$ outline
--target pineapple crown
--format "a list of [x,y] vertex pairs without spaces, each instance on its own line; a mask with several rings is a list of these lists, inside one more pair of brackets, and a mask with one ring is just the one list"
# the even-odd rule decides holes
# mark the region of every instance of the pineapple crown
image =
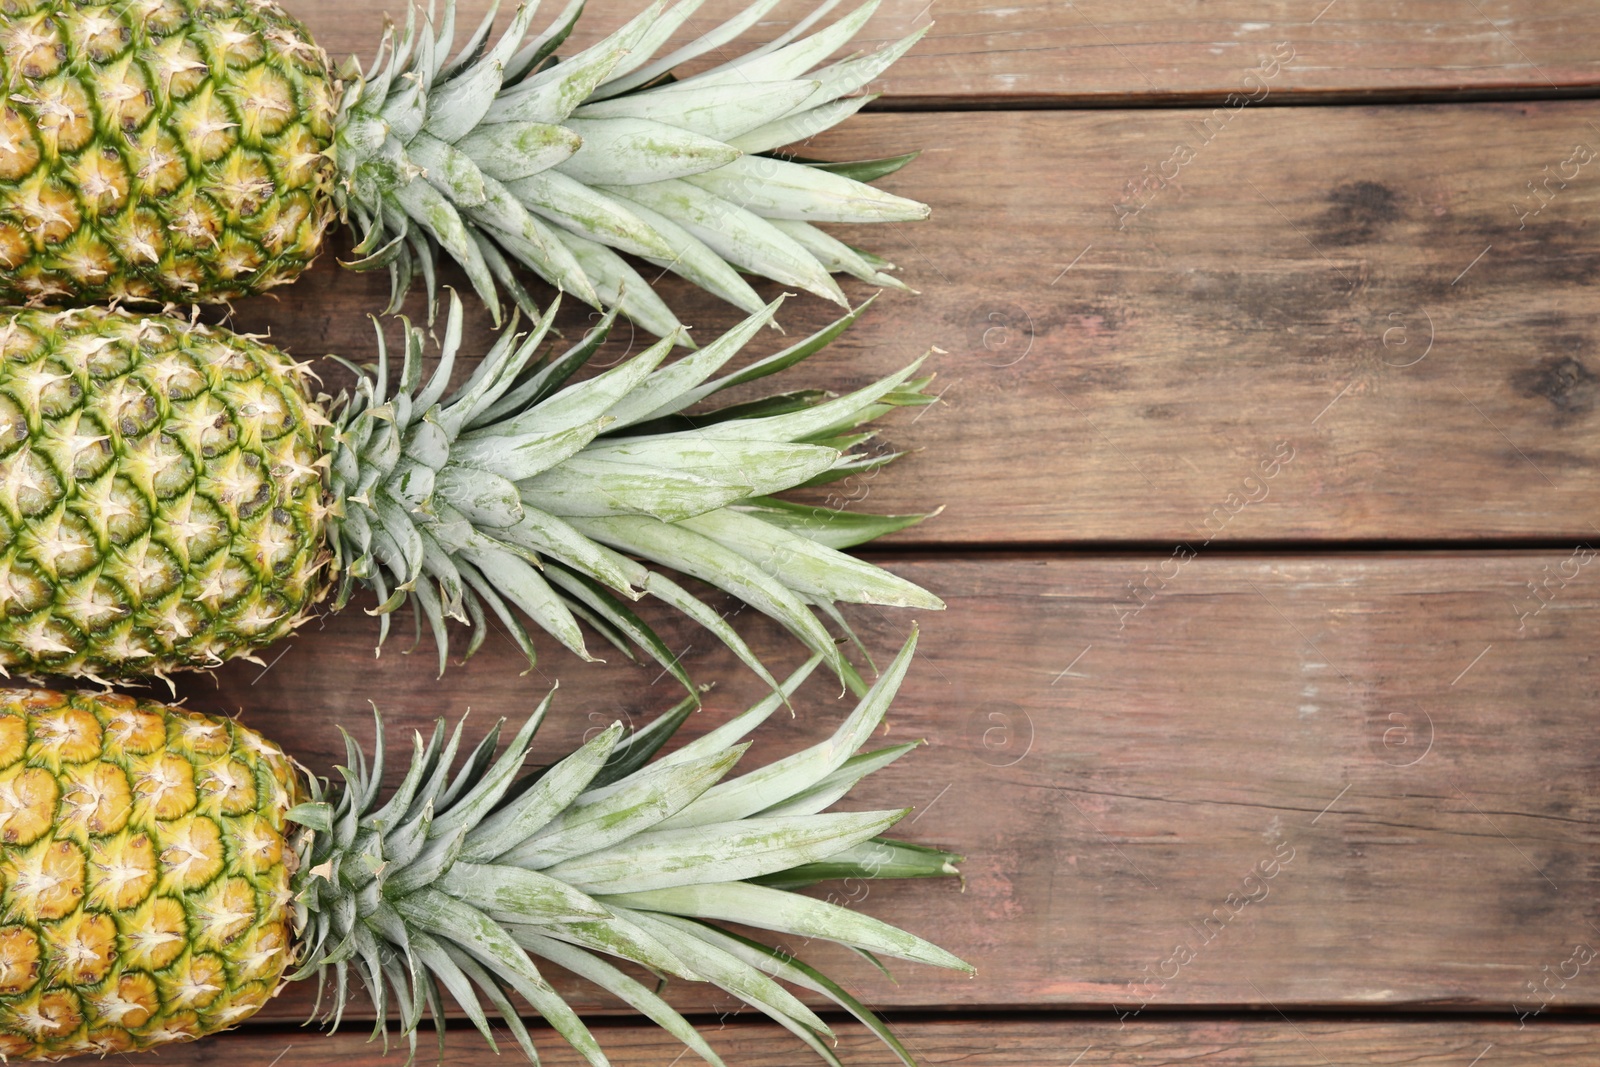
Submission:
[[830,1027],[778,981],[820,994],[871,1026],[908,1065],[913,1060],[885,1025],[839,985],[790,954],[727,930],[718,923],[737,923],[799,938],[832,940],[863,952],[971,971],[960,959],[914,935],[835,904],[791,892],[825,879],[952,876],[960,856],[879,837],[909,810],[823,813],[862,778],[916,747],[917,742],[857,753],[882,721],[914,652],[916,634],[829,740],[737,778],[724,780],[746,748],[739,740],[773,713],[821,660],[815,656],[768,699],[687,745],[648,763],[693,707],[689,700],[628,737],[617,722],[565,758],[534,773],[516,777],[551,700],[547,697],[497,759],[498,724],[451,776],[462,733],[439,722],[426,745],[417,733],[411,765],[395,792],[379,806],[385,740],[379,716],[371,766],[348,734],[344,786],[331,795],[313,779],[313,800],[288,811],[299,825],[296,916],[303,956],[291,980],[334,977],[333,1002],[314,1011],[336,1028],[348,998],[351,967],[376,1002],[378,1031],[386,1032],[391,996],[414,1057],[417,1027],[426,1011],[442,1023],[442,989],[447,990],[493,1047],[485,1000],[535,1063],[538,1055],[503,986],[518,993],[593,1065],[608,1062],[592,1034],[543,977],[531,957],[546,959],[607,990],[663,1027],[711,1065],[723,1062],[691,1025],[653,991],[601,958],[615,956],[667,976],[712,983],[784,1025],[831,1064]]
[[376,373],[363,373],[331,430],[329,539],[340,580],[335,606],[346,604],[357,581],[376,591],[383,641],[391,613],[410,599],[436,641],[441,674],[448,656],[447,617],[473,624],[468,656],[483,642],[492,611],[533,664],[536,652],[517,611],[585,660],[590,658],[580,620],[632,659],[636,647],[696,692],[678,658],[627,603],[652,595],[710,631],[774,689],[778,684],[720,612],[636,557],[702,580],[777,619],[859,693],[866,687],[817,614],[822,612],[855,641],[835,602],[939,609],[943,602],[923,589],[840,550],[919,521],[925,516],[875,516],[779,501],[770,495],[876,468],[897,456],[858,451],[873,436],[855,428],[897,406],[930,404],[917,363],[861,389],[831,399],[816,391],[791,392],[687,415],[683,411],[723,390],[781,371],[819,351],[851,324],[866,305],[805,339],[735,372],[717,375],[779,308],[781,297],[704,347],[664,365],[679,338],[671,335],[604,372],[575,383],[568,379],[601,347],[616,311],[560,355],[535,358],[556,314],[554,304],[525,335],[508,328],[458,391],[445,398],[462,335],[461,301],[452,293],[437,368],[422,382],[423,331],[405,324],[405,353],[397,391],[388,393],[388,354],[380,327]]
[[367,76],[351,58],[334,147],[340,209],[360,236],[349,268],[390,270],[394,311],[419,271],[432,299],[439,251],[458,263],[498,320],[501,288],[530,315],[538,312],[513,273],[514,262],[593,306],[614,306],[657,337],[673,335],[679,321],[618,251],[674,272],[752,314],[764,304],[739,272],[753,273],[849,306],[831,272],[844,272],[881,286],[906,287],[890,275],[893,265],[829,236],[813,224],[925,219],[929,208],[865,184],[900,168],[916,154],[846,163],[819,163],[773,152],[840,123],[875,97],[855,94],[914,45],[927,28],[889,46],[816,68],[860,30],[880,2],[872,0],[811,36],[801,36],[840,3],[827,0],[776,40],[702,73],[677,81],[671,69],[721,48],[767,15],[777,0],[760,0],[683,48],[651,60],[704,0],[657,0],[606,39],[558,63],[553,55],[579,18],[584,0],[572,0],[545,31],[528,38],[537,3],[521,3],[501,38],[488,44],[495,7],[454,57],[455,4],[446,0],[439,24],[412,7],[399,40],[387,29]]

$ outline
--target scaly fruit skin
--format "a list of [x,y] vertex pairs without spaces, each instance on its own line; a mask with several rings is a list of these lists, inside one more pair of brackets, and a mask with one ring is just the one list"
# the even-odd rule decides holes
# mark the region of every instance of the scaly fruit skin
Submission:
[[9,1058],[55,1059],[77,1054],[127,1051],[194,1038],[235,1024],[258,1009],[278,987],[292,950],[291,873],[285,841],[285,815],[301,791],[295,768],[279,749],[236,722],[117,695],[0,689],[0,978],[0,1053]]
[[128,0],[107,4],[60,0],[0,0],[0,82],[7,88],[0,114],[0,300],[11,304],[65,297],[80,303],[132,298],[173,302],[230,300],[291,281],[312,261],[334,216],[332,146],[338,92],[325,55],[295,20],[261,0]]
[[93,308],[68,311],[20,310],[0,320],[0,667],[15,671],[113,677],[161,675],[172,669],[209,667],[287,634],[323,586],[324,527],[318,422],[326,422],[309,401],[303,371],[279,350],[244,337],[190,323]]

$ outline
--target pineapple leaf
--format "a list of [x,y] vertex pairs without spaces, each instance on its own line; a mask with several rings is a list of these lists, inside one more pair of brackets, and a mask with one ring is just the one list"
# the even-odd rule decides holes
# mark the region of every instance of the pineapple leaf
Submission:
[[683,886],[599,897],[607,905],[694,918],[721,920],[797,936],[821,938],[928,965],[971,972],[973,968],[950,953],[922,939],[880,921],[829,902],[744,882],[726,882]]
[[708,582],[782,622],[857,692],[866,689],[826,624],[855,640],[835,601],[938,608],[937,597],[839,550],[915,520],[830,512],[773,502],[771,494],[876,468],[894,457],[856,451],[869,438],[857,425],[897,405],[927,402],[915,365],[840,398],[800,390],[677,422],[677,412],[716,391],[779,371],[818,352],[854,320],[861,308],[781,352],[729,374],[723,370],[779,309],[775,300],[702,348],[668,364],[673,335],[580,382],[570,378],[606,337],[611,317],[554,360],[538,354],[555,316],[549,308],[527,333],[505,332],[454,393],[445,395],[463,333],[461,301],[452,293],[439,366],[430,377],[421,373],[421,329],[408,327],[398,393],[388,394],[384,349],[375,376],[363,376],[330,436],[333,452],[327,463],[336,503],[327,520],[343,598],[358,579],[376,593],[380,626],[414,594],[418,635],[424,622],[447,663],[447,618],[472,624],[466,656],[482,645],[491,611],[533,664],[537,654],[526,619],[586,659],[585,623],[630,654],[638,647],[695,691],[677,657],[624,599],[650,594],[711,632],[769,685],[777,684],[726,618],[665,574],[650,571],[630,555]]
[[659,829],[640,833],[613,847],[594,850],[547,868],[548,875],[592,894],[623,894],[687,885],[748,879],[815,862],[869,840],[897,822],[909,809],[900,810],[768,818],[754,817],[722,823],[699,824],[680,829]]
[[914,741],[869,752],[859,752],[843,762],[838,768],[809,787],[793,794],[785,800],[758,813],[764,816],[815,814],[824,810],[840,799],[864,777],[888,765],[926,742]]
[[712,1067],[724,1067],[723,1062],[690,1023],[658,996],[638,982],[591,954],[527,928],[519,928],[512,933],[519,945],[538,956],[546,959],[599,986],[655,1022]]
[[608,918],[610,912],[566,880],[518,867],[457,862],[435,883],[440,890],[503,923],[540,923],[577,922]]
[[740,13],[682,48],[650,64],[644,64],[643,56],[626,75],[620,74],[601,85],[594,95],[595,100],[618,96],[646,85],[672,70],[676,66],[720,47],[737,37],[754,25],[776,5],[777,0],[755,0]]
[[927,515],[893,515],[883,516],[804,504],[765,496],[744,501],[734,506],[733,510],[760,517],[764,521],[802,535],[819,544],[840,550],[858,545],[918,524],[926,519]]
[[[353,749],[338,796],[313,781],[311,803],[294,812],[335,831],[294,836],[302,862],[293,884],[306,960],[294,977],[332,976],[335,995],[320,1017],[336,1026],[347,1000],[351,966],[378,1006],[393,1008],[408,1047],[425,1013],[441,1011],[439,986],[458,999],[480,1031],[488,1028],[487,1004],[502,1014],[526,1054],[535,1053],[500,985],[519,993],[592,1063],[605,1062],[595,1038],[542,977],[534,957],[562,965],[646,1014],[710,1063],[721,1062],[687,1022],[644,986],[597,957],[616,956],[665,975],[714,984],[780,1022],[831,1063],[830,1029],[779,981],[817,992],[859,1017],[902,1058],[905,1050],[870,1012],[832,980],[784,953],[708,924],[732,922],[805,938],[824,937],[862,951],[963,969],[959,959],[910,933],[830,903],[785,890],[829,877],[929,877],[955,873],[952,854],[877,836],[905,811],[819,813],[861,778],[893,761],[911,746],[854,754],[879,720],[914,649],[911,642],[830,741],[724,785],[717,785],[747,747],[739,740],[778,707],[822,659],[815,656],[764,701],[669,755],[650,761],[692,708],[687,700],[624,743],[617,723],[553,766],[513,784],[549,702],[539,705],[494,759],[494,730],[455,766],[462,732],[437,726],[429,743],[414,737],[412,761],[399,792],[373,813],[378,762]],[[673,814],[693,811],[724,808],[727,818],[672,826]],[[376,818],[398,809],[405,817],[396,826]]]
[[779,889],[799,890],[823,881],[847,879],[918,878],[953,876],[958,873],[956,865],[963,857],[936,849],[878,837],[817,862],[798,866],[786,871],[750,879],[753,883]]
[[732,994],[778,1021],[792,1020],[830,1038],[834,1036],[825,1023],[809,1008],[765,974],[729,953],[709,943],[695,932],[687,932],[656,914],[618,907],[617,911],[684,960],[686,965],[700,978]]
[[748,746],[738,746],[700,760],[673,765],[653,766],[612,786],[590,790],[521,845],[502,855],[501,862],[536,870],[548,867],[567,859],[618,843],[657,825],[697,797],[729,771]]
[[907,671],[915,651],[917,636],[914,632],[896,658],[828,740],[711,789],[662,824],[662,829],[702,826],[746,817],[776,806],[817,785],[839,769],[880,725]]
[[896,172],[916,159],[921,153],[917,151],[889,157],[845,162],[830,162],[794,159],[795,163],[801,163],[814,170],[841,176],[859,183],[867,183]]
[[883,1020],[831,979],[793,956],[745,937],[709,926],[702,936],[752,965],[766,970],[775,977],[821,994],[838,1004],[871,1030],[909,1067],[916,1067],[915,1060]]
[[767,153],[785,146],[803,143],[849,118],[878,97],[874,95],[861,95],[837,100],[776,116],[764,124],[731,139],[729,143],[747,153],[754,154]]
[[606,763],[623,731],[621,723],[614,723],[515,794],[515,799],[490,815],[470,830],[461,855],[462,861],[483,862],[497,859],[541,830],[590,786]]
[[[605,765],[589,787],[598,790],[626,778],[642,768],[676,732],[700,704],[697,695],[683,700],[644,727],[630,732],[613,750]],[[660,760],[659,765],[670,765],[668,760]],[[681,763],[685,760],[675,760],[670,763]],[[728,746],[715,746],[720,749]]]
[[581,603],[621,636],[632,641],[674,677],[690,694],[691,703],[698,704],[697,690],[678,657],[638,615],[596,582],[557,563],[551,562],[546,566],[546,573],[553,584]]

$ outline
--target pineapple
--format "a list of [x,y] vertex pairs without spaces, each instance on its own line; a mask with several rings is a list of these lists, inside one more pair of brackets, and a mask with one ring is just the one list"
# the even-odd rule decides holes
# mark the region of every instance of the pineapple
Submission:
[[493,1045],[483,1001],[499,1014],[532,1061],[536,1050],[503,989],[516,991],[593,1065],[607,1062],[593,1035],[539,974],[535,955],[599,985],[668,1030],[709,1064],[722,1063],[706,1041],[657,994],[600,957],[613,955],[666,975],[716,984],[784,1025],[831,1063],[828,1026],[774,979],[820,993],[862,1019],[911,1062],[885,1025],[834,982],[792,956],[717,925],[722,922],[835,941],[878,954],[970,971],[959,959],[910,933],[790,889],[837,877],[912,877],[954,874],[957,856],[880,837],[906,810],[822,813],[861,778],[915,747],[916,742],[854,755],[881,722],[911,658],[914,638],[830,740],[749,775],[724,781],[746,747],[739,740],[776,709],[821,659],[816,656],[762,704],[646,766],[691,708],[690,700],[627,738],[618,722],[539,775],[517,776],[550,698],[529,718],[497,760],[497,726],[450,777],[461,737],[438,724],[428,744],[417,734],[409,771],[387,802],[379,803],[384,751],[381,718],[371,765],[352,741],[342,789],[306,779],[277,747],[236,722],[111,694],[0,689],[0,873],[0,1054],[21,1059],[132,1051],[202,1036],[246,1020],[287,981],[334,978],[335,994],[324,1019],[335,1027],[348,999],[351,969],[376,1003],[380,1030],[392,1001],[413,1049],[424,1010],[439,1019],[446,990]]
[[369,75],[353,59],[337,76],[303,27],[269,0],[7,0],[0,4],[0,73],[9,89],[0,110],[0,302],[222,302],[292,281],[312,261],[335,217],[354,226],[357,244],[351,268],[390,270],[396,303],[420,271],[432,292],[439,252],[458,263],[498,317],[501,289],[531,311],[513,262],[593,305],[613,305],[659,337],[673,333],[678,320],[618,251],[672,270],[751,313],[762,306],[741,270],[846,303],[831,271],[897,287],[889,264],[826,235],[815,222],[876,222],[926,217],[927,207],[866,185],[911,157],[819,165],[771,153],[842,121],[871,98],[854,94],[914,44],[920,33],[882,50],[814,69],[861,29],[877,0],[807,37],[799,37],[838,2],[830,0],[775,42],[683,81],[672,80],[670,69],[721,47],[764,16],[776,0],[761,0],[687,47],[652,62],[652,56],[694,13],[702,0],[657,0],[613,35],[558,64],[553,55],[582,10],[572,2],[546,31],[527,39],[537,3],[520,5],[504,35],[489,46],[492,13],[452,59],[456,11],[448,0],[438,25],[412,11],[398,41],[387,31]]
[[518,612],[582,658],[591,658],[580,622],[630,656],[639,648],[694,690],[678,659],[628,604],[650,594],[712,631],[770,684],[777,684],[719,612],[643,560],[707,581],[781,621],[859,692],[860,680],[816,612],[843,626],[835,601],[936,608],[942,603],[916,586],[839,550],[921,518],[859,515],[775,500],[769,494],[866,470],[893,458],[859,453],[857,425],[897,405],[929,403],[913,366],[840,398],[801,391],[685,416],[684,410],[722,389],[781,370],[822,348],[860,312],[735,373],[718,372],[776,314],[781,298],[694,353],[663,363],[682,336],[677,332],[603,373],[574,384],[567,380],[601,344],[616,312],[563,354],[537,361],[555,306],[525,336],[507,330],[456,394],[445,397],[462,332],[460,302],[452,294],[439,365],[423,383],[421,330],[408,327],[399,383],[392,394],[382,332],[376,374],[361,374],[353,396],[327,407],[310,397],[306,368],[269,344],[203,324],[105,309],[22,309],[0,314],[0,670],[112,680],[213,667],[285,637],[331,589],[342,608],[359,584],[377,594],[381,644],[393,612],[409,599],[436,639],[442,673],[448,650],[447,618],[472,623],[469,656],[496,616],[533,662],[535,650]]
[[12,689],[0,691],[0,865],[6,889],[0,901],[0,1053],[9,1058],[121,1052],[223,1029],[251,1015],[275,992],[293,951],[293,854],[286,848],[287,812],[306,795],[300,775],[277,748],[237,723],[121,696]]

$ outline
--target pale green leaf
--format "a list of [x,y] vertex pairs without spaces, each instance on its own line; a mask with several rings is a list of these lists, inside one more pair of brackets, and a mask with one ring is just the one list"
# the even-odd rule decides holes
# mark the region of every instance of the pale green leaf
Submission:
[[639,203],[669,218],[738,267],[847,306],[847,302],[828,272],[799,244],[741,205],[737,199],[730,200],[706,191],[684,178],[646,184],[602,187],[620,201]]
[[618,909],[638,926],[656,938],[684,961],[700,979],[717,986],[776,1019],[780,1017],[795,1020],[830,1038],[833,1033],[815,1013],[765,974],[722,949],[651,914]]
[[478,127],[456,142],[456,147],[474,160],[482,173],[503,182],[516,180],[548,169],[566,160],[577,151],[582,142],[578,134],[567,126],[538,122],[512,122]]
[[602,243],[624,252],[646,257],[671,258],[672,248],[620,199],[595,186],[586,184],[557,170],[549,170],[505,183],[507,190],[530,211],[579,236]]
[[437,889],[464,903],[476,908],[500,923],[548,923],[582,921],[606,918],[610,913],[571,883],[542,873],[510,865],[458,862],[433,884]]
[[740,148],[735,142],[748,132],[767,126],[810,102],[821,84],[813,80],[799,79],[761,83],[699,87],[692,85],[668,85],[649,91],[588,103],[574,111],[574,118],[606,118],[629,117],[651,119],[689,130]]
[[896,657],[856,707],[828,740],[717,786],[662,824],[661,830],[732,821],[775,806],[818,784],[843,766],[881,724],[914,656],[917,638],[915,631]]
[[717,197],[734,202],[762,217],[822,222],[857,223],[912,221],[928,218],[930,210],[926,205],[828,171],[763,156],[742,156],[713,171],[691,174],[681,179]]
[[621,907],[730,922],[797,936],[820,938],[915,962],[970,972],[972,968],[953,954],[919,937],[881,921],[822,900],[744,882],[681,886],[681,887],[602,897],[602,902]]
[[552,767],[502,808],[487,817],[469,832],[460,855],[461,861],[484,862],[493,861],[524,842],[564,810],[585,790],[606,761],[622,733],[622,725],[617,723],[602,731]]
[[742,153],[724,142],[677,126],[638,117],[586,118],[568,118],[567,125],[583,140],[579,150],[555,169],[580,182],[592,184],[632,185],[694,175],[721,167],[739,158]]
[[501,856],[499,862],[538,870],[575,856],[611,846],[651,828],[678,811],[722,777],[735,765],[747,746],[738,746],[704,759],[680,764],[650,767],[614,785],[588,792],[550,821],[532,838]]
[[618,844],[566,860],[545,870],[550,876],[587,893],[604,894],[629,893],[686,885],[742,880],[816,862],[879,835],[910,809],[746,819],[641,833]]
[[531,952],[601,987],[659,1025],[713,1067],[723,1067],[723,1062],[694,1027],[663,1000],[644,986],[588,952],[544,935],[528,928],[514,927],[510,932],[519,945]]

